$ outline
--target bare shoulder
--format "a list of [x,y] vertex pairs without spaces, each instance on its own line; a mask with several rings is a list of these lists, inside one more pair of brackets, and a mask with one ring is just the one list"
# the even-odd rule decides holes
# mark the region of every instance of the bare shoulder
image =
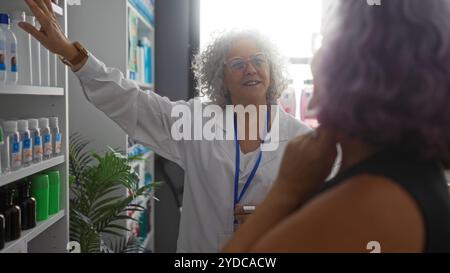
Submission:
[[420,252],[424,249],[425,239],[425,227],[421,212],[415,200],[401,187],[395,182],[383,177],[363,175],[352,178],[340,185],[314,198],[286,219],[260,240],[253,250],[259,252],[272,251],[305,252],[369,252],[368,243],[374,241],[380,244],[381,252]]

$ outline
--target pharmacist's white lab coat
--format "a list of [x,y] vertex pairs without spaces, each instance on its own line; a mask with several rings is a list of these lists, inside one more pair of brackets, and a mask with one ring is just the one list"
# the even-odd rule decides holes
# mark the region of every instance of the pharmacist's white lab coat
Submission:
[[[91,55],[85,65],[76,73],[81,83],[88,100],[112,119],[135,140],[151,148],[158,154],[179,164],[185,170],[185,181],[182,212],[177,249],[178,252],[216,252],[220,250],[221,246],[232,233],[233,227],[233,206],[235,163],[235,142],[230,140],[196,141],[174,141],[171,136],[171,126],[177,118],[171,118],[171,110],[176,105],[182,104],[192,108],[192,100],[188,102],[184,101],[173,102],[154,93],[147,94],[140,91],[137,85],[132,81],[124,79],[123,75],[119,70],[107,67],[101,62]],[[300,123],[287,114],[280,110],[280,138],[278,150],[274,151],[263,152],[260,165],[251,185],[240,203],[256,205],[260,204],[268,192],[277,174],[281,159],[288,140],[309,130],[307,126]],[[240,183],[245,183],[254,165],[257,153],[250,161],[244,169],[242,163],[240,170]],[[228,127],[218,124],[219,128],[223,130]]]

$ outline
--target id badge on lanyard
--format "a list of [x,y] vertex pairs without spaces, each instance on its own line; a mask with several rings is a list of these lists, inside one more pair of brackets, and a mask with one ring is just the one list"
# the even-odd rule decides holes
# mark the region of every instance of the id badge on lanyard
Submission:
[[[236,156],[235,168],[234,191],[234,200],[233,213],[237,203],[238,205],[247,191],[253,179],[260,164],[262,156],[262,150],[259,151],[257,159],[253,168],[243,188],[239,194],[239,183],[240,161],[240,147],[238,138],[237,127],[237,118],[235,114],[234,119],[234,132],[235,136]],[[270,117],[270,110],[267,111],[266,132],[269,127]],[[234,216],[234,231],[239,227],[239,221]],[[264,139],[263,137],[262,143],[264,143]]]

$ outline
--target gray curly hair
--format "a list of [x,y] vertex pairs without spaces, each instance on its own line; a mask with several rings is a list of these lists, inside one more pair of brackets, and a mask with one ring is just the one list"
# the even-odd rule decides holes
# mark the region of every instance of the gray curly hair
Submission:
[[192,66],[197,83],[197,89],[198,93],[209,98],[211,102],[224,108],[227,104],[231,104],[229,93],[224,83],[224,63],[233,41],[245,38],[249,38],[255,41],[258,46],[266,55],[269,61],[271,82],[267,94],[267,101],[272,105],[277,104],[277,100],[280,96],[287,86],[288,82],[286,74],[285,62],[273,43],[269,39],[258,32],[253,30],[234,30],[218,34],[213,41],[204,51],[196,55],[193,61]]

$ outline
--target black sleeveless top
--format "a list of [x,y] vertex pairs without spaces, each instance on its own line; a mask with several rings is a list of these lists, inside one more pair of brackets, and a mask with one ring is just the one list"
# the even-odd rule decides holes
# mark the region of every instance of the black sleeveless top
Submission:
[[324,191],[341,184],[351,177],[362,174],[382,176],[390,179],[396,183],[409,193],[416,202],[422,214],[425,223],[425,245],[424,252],[446,252],[450,253],[450,197],[444,171],[441,164],[436,161],[423,161],[411,159],[404,153],[390,149],[380,152],[357,164],[325,183]]

